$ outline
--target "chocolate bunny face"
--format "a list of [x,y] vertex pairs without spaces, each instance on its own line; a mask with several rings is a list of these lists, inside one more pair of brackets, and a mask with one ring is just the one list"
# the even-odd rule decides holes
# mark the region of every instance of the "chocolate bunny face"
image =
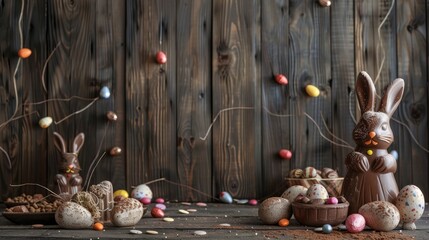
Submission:
[[78,174],[81,169],[79,164],[78,155],[78,154],[84,143],[84,134],[82,133],[78,134],[75,138],[73,142],[72,152],[67,151],[67,147],[63,138],[59,133],[55,132],[54,133],[54,143],[57,149],[61,152],[62,158],[58,163],[59,163],[58,167],[60,172],[67,174]]
[[394,139],[393,133],[390,126],[390,119],[394,112],[398,107],[404,91],[404,83],[403,79],[396,79],[387,89],[382,97],[378,111],[375,111],[375,103],[376,91],[372,80],[366,72],[361,72],[357,79],[356,86],[356,90],[358,101],[361,111],[361,117],[353,132],[353,139],[359,147],[379,149],[386,149],[390,146]]

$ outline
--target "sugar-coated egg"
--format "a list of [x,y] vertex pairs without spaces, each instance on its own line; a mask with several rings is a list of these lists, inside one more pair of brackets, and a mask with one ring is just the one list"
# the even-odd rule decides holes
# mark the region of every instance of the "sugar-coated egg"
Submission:
[[322,226],[322,230],[324,234],[325,233],[328,234],[332,232],[333,230],[332,226],[329,224],[325,224]]
[[417,186],[413,185],[407,185],[402,188],[399,193],[396,200],[396,204],[395,204],[399,211],[401,220],[403,223],[403,228],[408,230],[412,230],[416,229],[415,221],[421,217],[424,211],[425,207],[425,201],[424,196],[421,190]]
[[157,51],[156,58],[157,63],[161,64],[165,64],[167,61],[167,57],[165,53],[161,51],[159,51],[158,53]]
[[279,220],[278,225],[282,227],[284,227],[288,226],[290,222],[289,221],[287,218],[283,218]]
[[306,195],[306,194],[308,190],[306,187],[299,185],[295,185],[290,187],[280,196],[287,199],[288,199],[289,202],[294,202],[297,196],[302,195]]
[[377,231],[383,231],[387,232],[392,230],[398,226],[400,219],[400,215],[399,211],[394,204],[386,201],[375,201],[367,203],[359,208],[358,213],[362,215],[365,219],[366,225],[373,229]]
[[220,200],[225,203],[229,203],[229,204],[233,202],[233,199],[231,195],[227,192],[224,191],[220,193],[219,196]]
[[364,218],[361,214],[355,213],[356,214],[352,214],[347,217],[345,224],[347,231],[351,233],[357,233],[363,231],[363,230],[365,227],[366,223]]
[[248,202],[249,205],[256,206],[258,203],[259,202],[255,199],[250,199]]
[[280,158],[288,160],[292,158],[292,152],[290,150],[286,149],[281,149],[278,154],[279,154]]
[[164,211],[161,209],[157,207],[153,207],[155,208],[152,208],[151,212],[151,216],[155,218],[163,218],[165,215]]
[[288,81],[285,75],[281,74],[277,74],[275,77],[276,82],[281,85],[287,85],[288,83]]
[[308,189],[306,195],[309,199],[328,199],[329,197],[329,195],[326,189],[323,185],[319,184],[312,184]]
[[151,199],[146,197],[144,197],[139,200],[142,204],[147,205],[149,205],[151,203]]
[[318,97],[320,93],[320,91],[316,86],[312,85],[307,85],[305,88],[306,93],[310,96],[313,97]]

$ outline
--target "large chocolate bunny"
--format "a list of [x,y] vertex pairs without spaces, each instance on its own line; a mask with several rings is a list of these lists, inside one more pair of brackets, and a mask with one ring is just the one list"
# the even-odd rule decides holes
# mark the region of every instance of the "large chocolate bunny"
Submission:
[[84,143],[84,134],[82,133],[78,134],[75,138],[73,142],[72,148],[72,152],[67,151],[67,147],[63,138],[58,132],[54,132],[54,143],[56,147],[61,153],[61,160],[58,161],[58,170],[59,172],[56,176],[57,183],[61,194],[68,194],[73,195],[81,190],[82,178],[79,173],[81,169],[79,163],[78,158],[78,154],[82,147]]
[[361,112],[361,117],[353,131],[353,138],[357,145],[354,152],[349,153],[346,157],[345,163],[348,171],[345,177],[343,185],[343,191],[345,198],[350,202],[349,214],[358,212],[359,208],[366,203],[378,200],[387,201],[394,203],[399,190],[394,175],[397,168],[397,164],[395,159],[387,150],[393,141],[394,137],[390,125],[390,119],[399,104],[404,92],[404,80],[399,78],[393,81],[386,90],[382,98],[378,111],[375,111],[376,90],[372,80],[368,74],[363,71],[359,73],[356,84],[356,93]]

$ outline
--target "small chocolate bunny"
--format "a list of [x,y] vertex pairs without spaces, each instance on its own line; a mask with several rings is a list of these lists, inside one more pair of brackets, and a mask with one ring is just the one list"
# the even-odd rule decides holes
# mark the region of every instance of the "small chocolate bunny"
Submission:
[[56,176],[57,183],[59,188],[59,194],[68,194],[73,195],[81,190],[82,178],[79,173],[81,169],[79,163],[78,158],[78,154],[82,147],[84,143],[84,134],[82,133],[78,134],[73,141],[72,152],[68,152],[65,142],[62,136],[58,133],[54,131],[54,143],[56,147],[61,154],[61,160],[58,161],[58,170],[59,172]]
[[356,93],[361,112],[361,117],[353,131],[353,138],[357,145],[354,152],[349,153],[346,157],[345,163],[348,171],[345,177],[343,185],[343,193],[345,197],[350,203],[349,214],[358,212],[359,208],[366,203],[378,200],[387,201],[394,203],[399,191],[394,175],[397,168],[397,164],[395,159],[387,150],[393,141],[394,137],[390,125],[390,119],[400,102],[404,91],[404,80],[399,78],[393,81],[389,86],[382,97],[378,111],[375,111],[376,90],[372,80],[366,72],[363,71],[359,73],[356,84]]

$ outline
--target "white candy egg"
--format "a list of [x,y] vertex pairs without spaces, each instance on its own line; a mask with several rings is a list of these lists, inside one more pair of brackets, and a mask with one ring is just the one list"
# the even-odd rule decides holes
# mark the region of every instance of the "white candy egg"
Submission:
[[385,232],[393,230],[399,223],[400,219],[400,215],[399,211],[394,204],[386,201],[374,201],[361,206],[358,212],[365,218],[366,225],[373,229],[377,231],[385,231]]
[[323,185],[319,184],[314,184],[309,187],[311,188],[308,188],[306,195],[309,199],[328,199],[329,197],[329,195],[326,189]]
[[152,199],[153,195],[153,194],[150,188],[145,184],[141,184],[134,188],[131,193],[131,197],[136,199],[139,200],[143,199],[144,198]]
[[127,198],[117,203],[112,210],[111,217],[111,222],[116,226],[122,227],[129,226],[133,226],[137,224],[139,222],[142,217],[144,213],[144,209],[142,204],[136,199],[132,198]]
[[65,202],[60,206],[59,206],[55,214],[55,220],[60,227],[68,229],[75,229],[90,228],[93,223],[93,219],[91,213],[84,207],[74,202]]
[[287,198],[290,203],[294,202],[296,197],[301,194],[301,195],[305,196],[308,190],[306,187],[299,185],[295,185],[290,187],[280,196],[283,198]]
[[425,205],[425,201],[424,196],[421,190],[417,186],[413,185],[407,185],[401,189],[397,197],[396,202],[396,206],[400,213],[401,220],[403,223],[403,228],[408,230],[412,230],[416,229],[415,221],[421,217],[424,211]]

